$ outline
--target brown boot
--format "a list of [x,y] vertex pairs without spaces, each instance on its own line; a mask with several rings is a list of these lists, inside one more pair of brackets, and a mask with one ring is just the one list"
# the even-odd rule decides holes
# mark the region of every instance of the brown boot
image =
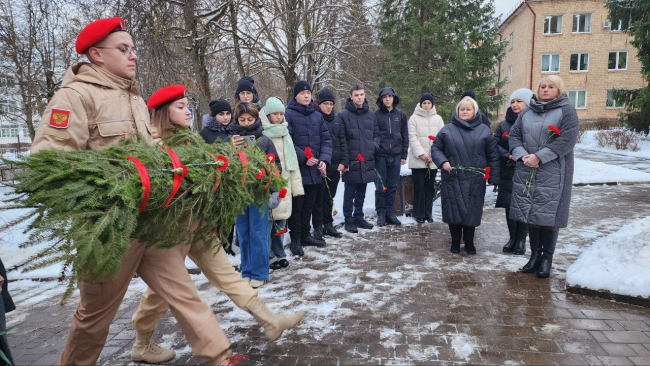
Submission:
[[176,354],[173,350],[162,348],[153,342],[153,331],[148,333],[142,333],[136,332],[136,339],[131,352],[131,357],[134,362],[143,362],[155,364],[166,362],[175,358]]
[[247,307],[249,311],[258,322],[264,328],[265,334],[268,340],[273,341],[280,337],[283,331],[295,327],[305,315],[306,311],[302,310],[289,315],[280,315],[273,313],[258,297],[254,297]]

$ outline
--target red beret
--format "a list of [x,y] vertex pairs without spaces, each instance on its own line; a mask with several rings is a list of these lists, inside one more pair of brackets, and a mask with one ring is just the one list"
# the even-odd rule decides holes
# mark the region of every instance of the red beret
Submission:
[[122,18],[118,17],[112,17],[114,18],[100,19],[95,21],[87,25],[79,34],[75,43],[76,52],[79,54],[84,54],[87,50],[89,48],[101,40],[115,30],[125,30],[125,24]]
[[156,109],[166,104],[185,97],[186,85],[172,85],[159,89],[153,93],[147,102],[147,108],[152,109]]

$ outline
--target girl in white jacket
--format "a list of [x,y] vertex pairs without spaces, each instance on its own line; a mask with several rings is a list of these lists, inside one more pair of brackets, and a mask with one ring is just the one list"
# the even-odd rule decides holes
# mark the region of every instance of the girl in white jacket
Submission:
[[408,125],[409,143],[410,153],[408,166],[412,171],[412,176],[414,189],[413,206],[413,216],[418,223],[432,222],[432,208],[435,191],[434,185],[437,172],[437,167],[433,164],[431,156],[431,147],[436,136],[440,130],[444,127],[444,123],[442,119],[437,113],[434,104],[434,96],[429,93],[423,93],[413,115],[409,118]]

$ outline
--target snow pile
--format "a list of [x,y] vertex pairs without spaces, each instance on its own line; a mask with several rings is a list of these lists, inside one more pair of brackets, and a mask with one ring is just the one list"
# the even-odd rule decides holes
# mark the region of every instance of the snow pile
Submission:
[[592,130],[588,131],[585,131],[581,142],[575,145],[577,148],[581,148],[603,152],[611,153],[633,157],[650,159],[650,136],[637,135],[639,138],[638,143],[639,149],[638,151],[622,150],[617,150],[612,147],[600,147],[596,139],[596,134],[603,131],[601,130]]
[[575,158],[575,168],[573,180],[573,184],[592,184],[618,182],[650,182],[650,174],[641,171],[630,169],[617,165],[605,164],[605,163]]
[[468,360],[470,355],[472,355],[477,347],[472,338],[465,334],[456,334],[452,336],[451,345],[457,358],[462,358]]
[[567,270],[567,286],[575,286],[599,291],[604,290],[615,294],[640,297],[650,298],[650,244],[647,240],[647,236],[650,232],[650,216],[626,224],[617,231],[594,242],[592,246],[585,250]]

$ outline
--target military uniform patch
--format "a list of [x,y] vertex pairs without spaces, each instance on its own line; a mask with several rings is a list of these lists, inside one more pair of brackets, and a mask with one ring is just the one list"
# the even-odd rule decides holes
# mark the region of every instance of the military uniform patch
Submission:
[[60,129],[64,129],[68,127],[69,122],[70,110],[52,109],[51,115],[49,123],[49,126]]

